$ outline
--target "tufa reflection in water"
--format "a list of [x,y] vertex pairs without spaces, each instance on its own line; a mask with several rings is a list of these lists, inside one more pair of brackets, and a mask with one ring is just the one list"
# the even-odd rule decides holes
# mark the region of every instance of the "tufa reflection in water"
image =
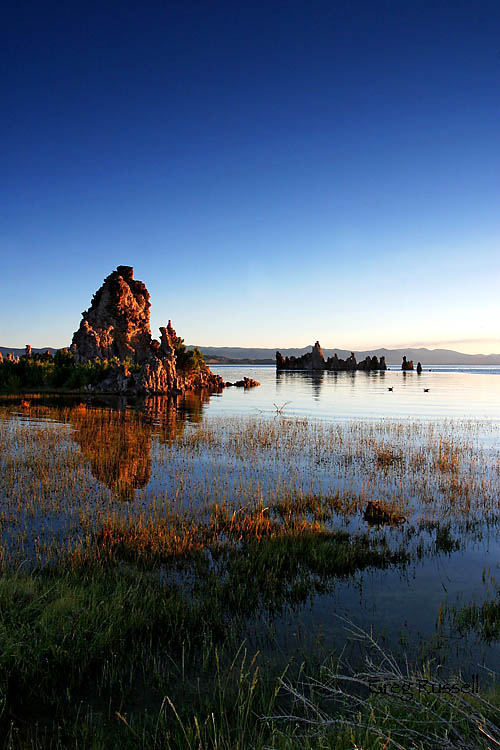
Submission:
[[135,490],[146,486],[151,476],[151,441],[152,427],[151,422],[139,418],[128,410],[95,409],[84,404],[72,411],[71,422],[78,432],[73,435],[84,456],[89,459],[92,474],[123,500],[129,501],[134,499]]
[[201,420],[204,405],[209,401],[209,393],[188,393],[184,396],[155,396],[145,399],[138,404],[138,411],[130,408],[120,409],[97,409],[84,404],[71,412],[71,422],[78,431],[74,436],[83,453],[90,461],[92,474],[122,500],[133,501],[136,490],[146,487],[151,477],[151,440],[154,427],[162,441],[175,440],[183,435],[186,421],[197,422]]
[[211,396],[208,390],[176,396],[152,396],[131,404],[123,397],[104,397],[76,403],[72,400],[58,399],[32,398],[27,416],[30,421],[40,419],[67,424],[74,428],[73,439],[89,462],[92,475],[108,488],[120,499],[133,502],[136,490],[146,487],[151,477],[152,466],[151,443],[153,432],[164,442],[175,440],[183,436],[186,422],[197,423],[201,421],[204,408]]

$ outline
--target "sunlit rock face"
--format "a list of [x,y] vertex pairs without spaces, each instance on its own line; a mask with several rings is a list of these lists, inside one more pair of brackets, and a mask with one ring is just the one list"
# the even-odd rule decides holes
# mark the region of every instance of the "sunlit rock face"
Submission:
[[91,361],[115,358],[122,360],[129,358],[134,362],[141,363],[147,361],[150,355],[151,346],[150,313],[150,296],[144,283],[133,278],[133,268],[129,266],[119,266],[106,279],[98,291],[94,294],[90,308],[83,313],[79,329],[73,335],[72,348],[76,361]]
[[160,327],[161,338],[160,342],[153,342],[153,356],[149,356],[149,360],[144,366],[140,375],[140,386],[143,391],[147,393],[166,393],[183,390],[176,371],[175,343],[178,337],[169,320],[167,327]]
[[170,358],[166,357],[153,357],[150,362],[145,364],[140,374],[140,382],[141,390],[147,393],[168,393],[173,391],[180,390],[176,372],[175,355]]
[[[192,372],[179,371],[175,348],[184,343],[176,333],[169,320],[167,327],[160,327],[161,341],[152,339],[150,325],[150,296],[144,283],[133,278],[133,268],[129,266],[119,266],[104,281],[101,287],[94,295],[89,309],[83,313],[79,329],[74,333],[71,349],[77,363],[117,358],[120,363],[110,369],[109,377],[94,386],[85,386],[89,390],[106,393],[141,394],[173,394],[193,390],[205,389],[220,391],[223,387],[223,380],[202,363]],[[131,372],[125,360],[141,366],[138,371]]]

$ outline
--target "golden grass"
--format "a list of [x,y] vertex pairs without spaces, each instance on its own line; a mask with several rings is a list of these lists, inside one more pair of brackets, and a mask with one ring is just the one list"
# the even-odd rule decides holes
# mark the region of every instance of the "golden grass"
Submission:
[[493,446],[499,429],[495,424],[455,420],[436,422],[395,421],[326,423],[303,419],[251,417],[208,417],[195,424],[184,422],[168,404],[151,404],[143,415],[129,408],[121,410],[85,406],[49,406],[33,397],[28,416],[12,401],[0,407],[0,524],[3,560],[42,562],[91,546],[97,538],[109,540],[110,549],[119,537],[118,529],[126,529],[130,540],[136,534],[134,545],[164,546],[165,554],[181,555],[222,539],[254,538],[314,524],[324,524],[331,529],[353,518],[361,525],[368,501],[380,503],[393,514],[415,521],[455,518],[484,518],[498,514],[500,454]]
[[105,564],[123,560],[147,567],[179,558],[188,558],[203,550],[208,549],[215,554],[228,547],[233,548],[243,542],[299,536],[329,536],[330,532],[317,521],[294,520],[288,524],[281,523],[271,516],[268,509],[263,508],[248,512],[234,512],[230,517],[225,509],[216,508],[210,522],[206,524],[178,519],[177,522],[137,522],[129,524],[106,522],[93,536],[91,544],[72,551],[66,559],[70,566]]

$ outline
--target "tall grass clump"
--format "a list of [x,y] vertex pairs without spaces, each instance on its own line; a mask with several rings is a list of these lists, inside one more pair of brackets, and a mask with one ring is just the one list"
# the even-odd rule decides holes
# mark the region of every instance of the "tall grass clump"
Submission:
[[381,647],[373,635],[348,622],[348,630],[364,651],[364,665],[356,670],[342,658],[331,659],[324,663],[318,674],[283,681],[284,690],[290,695],[292,709],[286,713],[269,715],[269,721],[283,723],[283,740],[287,735],[291,724],[296,728],[294,741],[297,747],[347,747],[345,740],[349,737],[356,748],[396,748],[400,750],[439,750],[489,750],[500,745],[500,695],[492,687],[479,691],[477,679],[464,680],[461,675],[444,678],[434,671],[430,663],[419,669],[406,661],[402,667],[395,655]]

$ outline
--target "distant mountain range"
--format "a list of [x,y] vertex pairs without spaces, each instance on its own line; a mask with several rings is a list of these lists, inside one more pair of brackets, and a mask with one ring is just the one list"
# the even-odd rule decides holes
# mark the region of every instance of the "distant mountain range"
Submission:
[[[385,357],[388,365],[400,365],[404,355],[416,364],[419,360],[423,365],[500,365],[500,354],[468,354],[446,349],[409,348],[405,349],[391,349],[382,348],[373,350],[353,351],[358,362],[369,356]],[[213,364],[274,364],[276,348],[218,347],[199,346],[207,362]],[[312,345],[304,348],[279,348],[283,356],[301,356],[312,349]],[[344,359],[350,355],[350,350],[323,348],[325,358],[331,356],[336,353],[338,357]],[[9,352],[21,356],[25,353],[25,348],[12,348],[0,346],[0,352],[4,357]],[[41,353],[49,350],[54,353],[58,349],[52,347],[32,348],[32,353]],[[187,349],[193,349],[192,345]]]

